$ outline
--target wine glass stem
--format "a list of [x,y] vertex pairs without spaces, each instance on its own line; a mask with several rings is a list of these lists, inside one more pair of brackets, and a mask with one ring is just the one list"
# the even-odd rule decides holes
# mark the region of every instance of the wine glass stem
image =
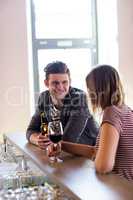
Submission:
[[58,150],[57,149],[57,144],[55,143],[54,142],[53,147],[54,151]]
[[[53,148],[53,149],[56,153],[57,150],[57,145],[58,144],[54,143]],[[55,158],[55,163],[57,160],[57,155],[55,153],[54,160]]]

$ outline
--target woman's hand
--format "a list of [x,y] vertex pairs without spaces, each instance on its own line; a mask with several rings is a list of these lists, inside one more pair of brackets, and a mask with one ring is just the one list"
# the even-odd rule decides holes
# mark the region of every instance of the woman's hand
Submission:
[[88,158],[92,160],[94,160],[96,154],[96,150],[95,146],[93,146],[82,144],[73,143],[65,141],[62,141],[62,147],[63,151],[65,151],[69,153],[81,156]]
[[61,144],[59,141],[59,143],[55,145],[56,144],[52,143],[51,144],[47,146],[46,151],[47,156],[50,157],[59,155],[61,152]]

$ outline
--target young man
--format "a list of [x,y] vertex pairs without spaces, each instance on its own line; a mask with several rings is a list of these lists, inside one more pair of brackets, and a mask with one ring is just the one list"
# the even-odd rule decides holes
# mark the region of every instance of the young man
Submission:
[[95,145],[95,142],[98,131],[96,124],[88,109],[85,93],[81,90],[71,87],[71,83],[70,72],[66,64],[62,62],[56,61],[48,64],[44,70],[46,74],[46,77],[44,81],[45,86],[49,89],[41,93],[38,101],[38,105],[35,113],[32,118],[30,123],[27,129],[26,136],[29,142],[39,146],[40,148],[45,149],[50,143],[49,138],[41,134],[42,112],[43,114],[43,123],[45,122],[47,125],[51,121],[56,120],[60,120],[62,123],[64,132],[63,136],[63,140],[66,141],[86,144]]

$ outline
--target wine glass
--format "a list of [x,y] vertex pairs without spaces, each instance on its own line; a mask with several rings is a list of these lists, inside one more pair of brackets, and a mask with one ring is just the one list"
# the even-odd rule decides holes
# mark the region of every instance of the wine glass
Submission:
[[[59,143],[62,139],[63,133],[62,123],[61,122],[56,120],[56,121],[49,122],[48,127],[48,136],[50,140],[53,144],[53,149],[54,151],[58,151],[58,141]],[[57,155],[53,156],[49,156],[50,160],[50,161],[54,163],[55,162],[62,162],[62,160],[57,157]]]

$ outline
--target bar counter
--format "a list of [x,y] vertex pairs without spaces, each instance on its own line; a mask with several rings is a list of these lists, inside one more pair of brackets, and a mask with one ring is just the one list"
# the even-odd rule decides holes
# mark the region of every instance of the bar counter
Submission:
[[63,162],[56,164],[52,166],[49,164],[47,156],[46,157],[45,152],[34,145],[28,143],[25,136],[25,133],[13,133],[6,135],[8,139],[14,144],[36,164],[44,173],[48,175],[48,177],[63,188],[65,192],[69,193],[71,197],[77,200],[79,199],[84,200],[90,200],[88,199],[97,200],[133,200],[133,182],[129,182],[126,180],[115,175],[110,174],[106,175],[100,175],[96,174],[93,164],[93,162],[88,159],[81,157],[65,153],[66,152],[62,153]]

